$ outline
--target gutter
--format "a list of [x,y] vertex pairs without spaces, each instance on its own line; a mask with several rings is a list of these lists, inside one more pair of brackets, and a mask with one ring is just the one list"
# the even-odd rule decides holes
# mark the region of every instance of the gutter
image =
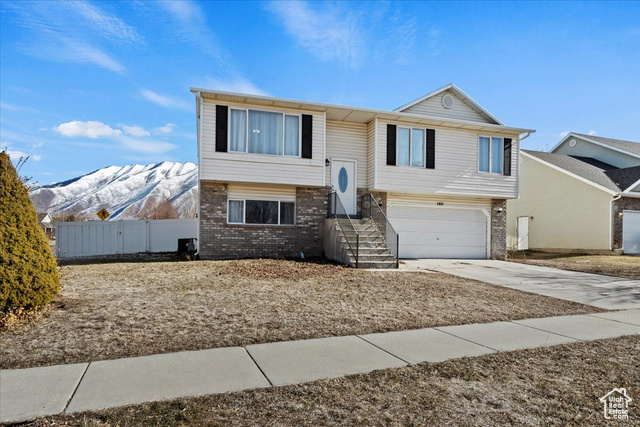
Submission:
[[614,221],[613,206],[614,202],[622,198],[622,194],[616,194],[612,199],[610,205],[610,219],[609,240],[609,250],[612,251],[613,249],[613,229]]

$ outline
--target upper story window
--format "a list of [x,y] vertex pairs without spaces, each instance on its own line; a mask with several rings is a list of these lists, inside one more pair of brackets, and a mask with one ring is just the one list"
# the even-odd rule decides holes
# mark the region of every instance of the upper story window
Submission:
[[229,152],[243,152],[260,154],[294,156],[299,158],[300,152],[300,116],[267,111],[230,109],[229,128]]
[[487,172],[499,174],[503,174],[504,156],[504,140],[500,137],[489,137],[479,136],[479,163],[478,170],[481,172]]
[[425,149],[426,144],[425,139],[425,129],[408,128],[398,127],[397,130],[397,165],[419,167],[425,168]]

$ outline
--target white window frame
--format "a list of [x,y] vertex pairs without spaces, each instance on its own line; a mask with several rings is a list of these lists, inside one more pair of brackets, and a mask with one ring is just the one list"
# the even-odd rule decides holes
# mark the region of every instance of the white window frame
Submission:
[[[275,110],[248,108],[240,108],[229,106],[230,110],[245,111],[246,116],[245,133],[245,144],[244,151],[236,151],[228,150],[228,153],[239,154],[262,155],[276,157],[297,158],[301,158],[302,152],[302,126],[301,113],[294,113]],[[252,111],[282,114],[282,142],[281,144],[282,154],[254,153],[248,152],[249,136],[249,112]],[[285,154],[285,136],[286,116],[296,116],[298,119],[298,154],[297,156]],[[231,133],[231,111],[230,111],[227,120],[227,128],[230,136]],[[231,144],[230,137],[229,138],[229,147]]]
[[[396,126],[396,166],[403,167],[410,167],[422,169],[425,169],[426,165],[426,153],[427,147],[426,148],[427,128],[416,128],[412,127]],[[423,142],[423,149],[425,156],[423,160],[425,164],[422,166],[417,166],[412,165],[412,146],[413,130],[422,130],[424,135]],[[399,154],[399,129],[409,129],[409,165],[402,165],[398,164]]]
[[[504,137],[495,135],[491,136],[485,135],[478,135],[477,152],[478,155],[477,160],[477,169],[478,173],[485,174],[503,175],[504,169]],[[492,172],[492,146],[494,138],[501,140],[502,151],[501,149],[500,153],[502,168],[501,172]],[[480,138],[489,138],[489,152],[488,165],[489,171],[484,171],[480,170]]]
[[[252,199],[230,198],[227,202],[227,211],[226,220],[227,224],[232,225],[260,226],[290,227],[296,225],[296,202],[288,200],[266,199],[250,198]],[[278,214],[277,212],[278,224],[264,224],[246,223],[246,204],[247,200],[251,201],[268,202],[278,202]],[[229,222],[229,206],[231,201],[243,201],[243,215],[242,222]],[[294,206],[294,222],[291,224],[280,224],[281,203],[292,203]]]

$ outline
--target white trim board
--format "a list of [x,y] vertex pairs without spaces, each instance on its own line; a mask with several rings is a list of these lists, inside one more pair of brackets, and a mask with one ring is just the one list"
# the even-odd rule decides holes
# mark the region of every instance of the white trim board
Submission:
[[550,153],[554,153],[556,149],[566,142],[570,138],[578,138],[582,140],[605,148],[625,154],[633,157],[640,158],[640,154],[633,153],[601,142],[596,141],[587,137],[573,133],[570,133],[564,137],[560,142],[549,151]]

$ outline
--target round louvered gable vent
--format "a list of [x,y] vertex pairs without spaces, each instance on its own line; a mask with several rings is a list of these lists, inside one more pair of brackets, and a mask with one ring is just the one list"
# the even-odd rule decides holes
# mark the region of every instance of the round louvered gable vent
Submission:
[[446,108],[448,109],[453,108],[454,104],[455,106],[455,101],[452,95],[448,94],[445,94],[442,98],[442,105]]
[[572,148],[573,147],[576,145],[576,141],[577,140],[573,139],[569,141],[569,144]]

